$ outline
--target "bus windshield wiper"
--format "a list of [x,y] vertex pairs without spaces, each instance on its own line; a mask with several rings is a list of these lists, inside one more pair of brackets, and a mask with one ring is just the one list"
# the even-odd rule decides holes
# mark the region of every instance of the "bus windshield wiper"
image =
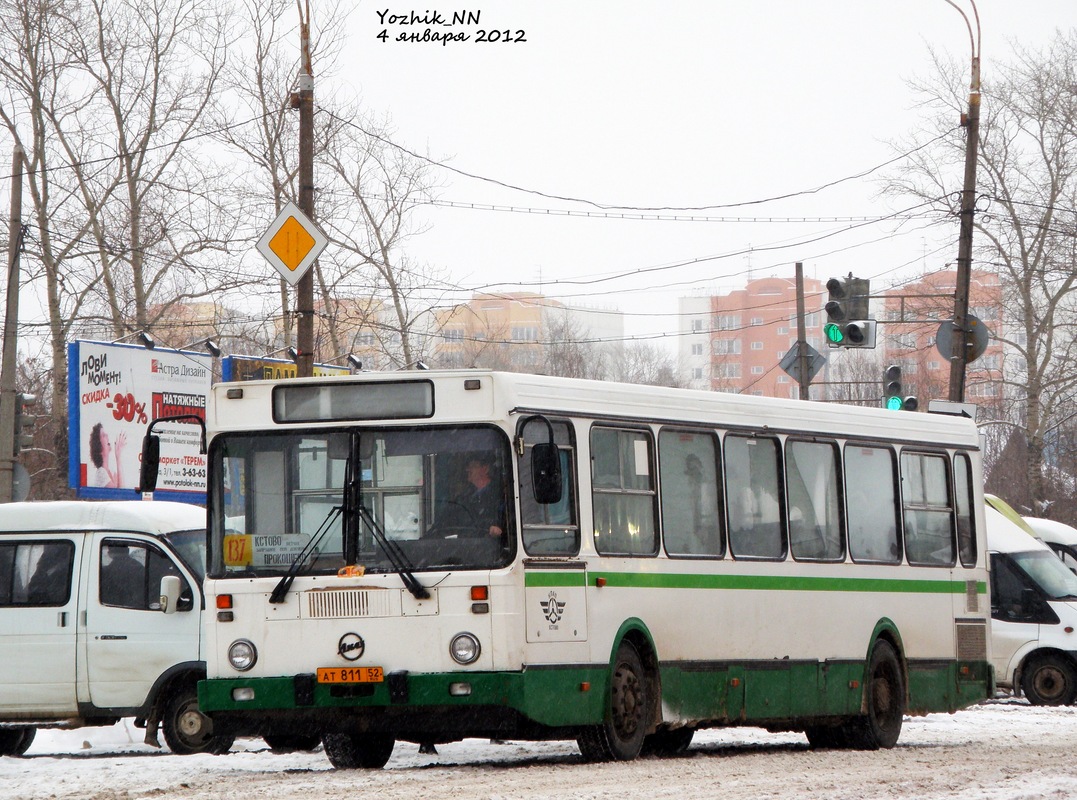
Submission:
[[332,528],[332,523],[343,513],[344,505],[340,505],[332,507],[315,533],[292,562],[287,570],[275,587],[269,598],[269,602],[275,604],[283,603],[288,592],[296,576],[303,565],[315,551],[328,531]]
[[429,591],[421,584],[413,573],[414,567],[397,543],[388,538],[370,512],[361,502],[356,504],[356,511],[362,520],[366,523],[385,552],[395,571],[401,578],[405,586],[417,600],[430,598]]

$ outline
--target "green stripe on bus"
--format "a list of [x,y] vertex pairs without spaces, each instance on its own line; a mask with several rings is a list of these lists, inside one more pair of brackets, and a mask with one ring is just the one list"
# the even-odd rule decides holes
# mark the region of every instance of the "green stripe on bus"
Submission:
[[[525,586],[538,588],[555,587],[579,587],[598,578],[605,579],[607,587],[691,589],[723,589],[785,591],[851,592],[932,594],[965,594],[968,585],[963,581],[916,579],[743,575],[710,575],[659,573],[587,572],[541,572],[525,572]],[[987,582],[976,581],[977,594],[987,594]]]

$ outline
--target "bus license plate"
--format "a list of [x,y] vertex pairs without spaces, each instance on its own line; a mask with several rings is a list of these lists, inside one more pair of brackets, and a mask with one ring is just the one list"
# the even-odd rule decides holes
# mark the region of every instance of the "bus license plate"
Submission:
[[383,667],[340,667],[338,668],[317,668],[317,682],[322,683],[379,683],[384,681]]

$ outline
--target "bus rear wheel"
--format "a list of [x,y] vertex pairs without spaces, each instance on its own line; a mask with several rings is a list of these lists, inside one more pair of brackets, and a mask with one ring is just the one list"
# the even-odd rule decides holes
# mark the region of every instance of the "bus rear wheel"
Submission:
[[388,762],[396,742],[390,735],[380,734],[325,733],[322,739],[324,750],[332,765],[338,769],[380,769]]
[[604,722],[583,731],[577,739],[578,747],[587,761],[633,760],[640,754],[653,714],[652,686],[636,647],[623,641],[618,649],[611,675],[607,707]]
[[1023,671],[1021,682],[1022,691],[1032,705],[1068,705],[1073,703],[1077,692],[1077,677],[1071,664],[1067,659],[1055,654],[1046,654],[1033,659]]
[[0,756],[23,756],[36,737],[36,729],[32,727],[23,727],[21,728],[14,728],[0,729]]
[[865,695],[867,714],[853,719],[846,727],[845,734],[848,738],[848,746],[855,749],[870,750],[894,747],[900,735],[906,704],[904,673],[897,652],[889,642],[879,640],[873,649],[868,668]]

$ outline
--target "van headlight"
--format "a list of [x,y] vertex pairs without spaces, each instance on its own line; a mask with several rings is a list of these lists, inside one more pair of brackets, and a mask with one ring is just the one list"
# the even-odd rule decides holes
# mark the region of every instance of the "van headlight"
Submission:
[[481,651],[480,644],[476,636],[470,633],[465,632],[457,634],[451,641],[449,649],[451,657],[458,663],[463,665],[470,664],[478,659]]
[[241,672],[250,670],[255,664],[257,660],[257,651],[255,645],[247,639],[240,639],[232,643],[228,650],[228,661],[234,669]]

